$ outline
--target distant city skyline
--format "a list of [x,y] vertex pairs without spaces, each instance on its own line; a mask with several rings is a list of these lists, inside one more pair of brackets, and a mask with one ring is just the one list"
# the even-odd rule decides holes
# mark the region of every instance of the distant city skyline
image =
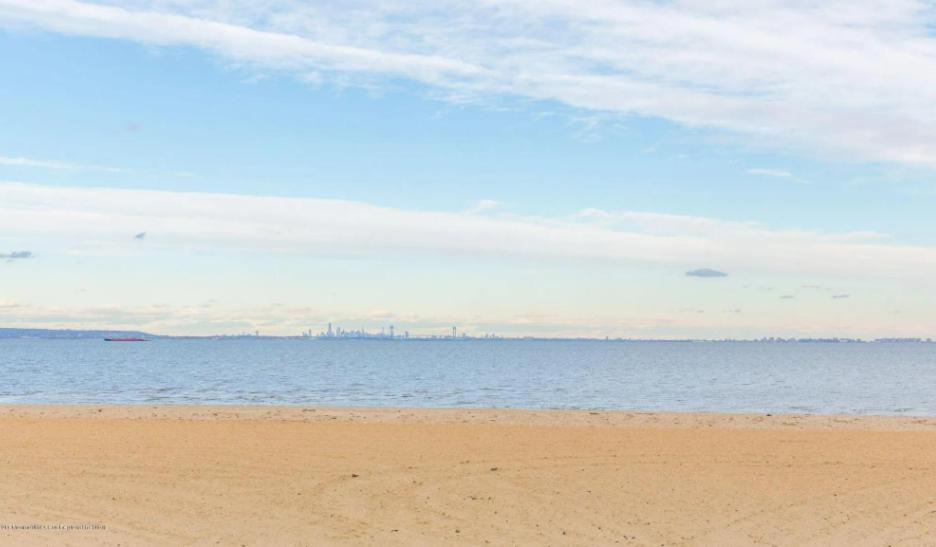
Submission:
[[624,338],[936,337],[936,113],[936,9],[927,1],[829,2],[819,6],[784,3],[613,2],[383,3],[202,2],[194,3],[0,0],[0,98],[0,327],[123,329],[182,335],[265,333],[291,336],[327,322],[396,333],[497,333],[504,336]]

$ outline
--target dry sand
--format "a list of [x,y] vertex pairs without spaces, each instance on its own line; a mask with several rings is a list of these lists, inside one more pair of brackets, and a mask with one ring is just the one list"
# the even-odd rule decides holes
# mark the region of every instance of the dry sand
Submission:
[[936,544],[936,419],[684,414],[238,407],[104,407],[0,406],[0,525],[102,525],[106,530],[0,529],[0,545],[146,545],[484,545],[701,545],[891,545]]

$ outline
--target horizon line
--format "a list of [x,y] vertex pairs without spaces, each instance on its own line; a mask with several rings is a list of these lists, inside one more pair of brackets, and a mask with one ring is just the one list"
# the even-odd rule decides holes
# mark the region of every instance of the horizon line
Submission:
[[457,336],[445,335],[426,335],[422,334],[406,336],[371,333],[362,330],[360,334],[327,336],[323,333],[312,335],[306,333],[295,335],[250,333],[193,335],[175,334],[161,334],[139,330],[111,329],[38,328],[20,327],[0,327],[0,338],[25,338],[42,339],[42,336],[3,336],[17,332],[24,334],[32,331],[38,334],[71,333],[85,336],[75,336],[70,338],[89,338],[93,336],[128,334],[141,335],[154,339],[223,339],[227,338],[250,339],[296,339],[333,341],[340,340],[401,341],[572,341],[663,342],[755,342],[788,343],[936,343],[936,337],[894,336],[869,338],[842,336],[798,337],[771,336],[740,338],[729,337],[685,338],[643,338],[616,336],[567,336],[563,337],[494,335],[474,336],[463,333]]

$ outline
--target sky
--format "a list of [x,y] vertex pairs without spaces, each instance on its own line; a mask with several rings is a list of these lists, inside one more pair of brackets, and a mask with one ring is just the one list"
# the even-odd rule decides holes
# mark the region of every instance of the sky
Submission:
[[107,2],[0,0],[0,327],[135,329],[168,334],[296,334],[328,325],[445,335],[453,325],[471,335],[661,338],[857,337],[936,336],[936,76],[936,6],[927,1],[564,1],[560,0],[446,1],[138,0]]

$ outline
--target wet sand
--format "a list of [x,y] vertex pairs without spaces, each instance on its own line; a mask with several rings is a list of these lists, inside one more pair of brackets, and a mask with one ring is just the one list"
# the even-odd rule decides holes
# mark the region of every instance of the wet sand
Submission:
[[[800,416],[384,409],[343,409],[284,407],[0,406],[0,545],[134,545],[546,545],[936,545],[936,419],[829,416]],[[49,529],[82,524],[86,529]]]

